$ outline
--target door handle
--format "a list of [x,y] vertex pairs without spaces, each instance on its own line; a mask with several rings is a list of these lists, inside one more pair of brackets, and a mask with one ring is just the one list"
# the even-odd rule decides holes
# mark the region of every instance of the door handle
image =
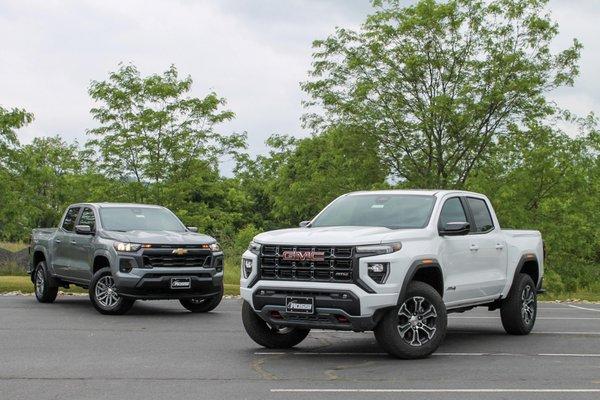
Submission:
[[504,247],[504,245],[502,244],[496,244],[495,248],[499,250],[502,250]]
[[59,239],[55,239],[56,244],[57,243],[61,243],[61,240]]
[[475,244],[471,244],[470,246],[470,250],[473,251],[477,251],[479,250],[479,246],[478,246]]
[[70,243],[74,245],[74,244],[78,243],[74,240],[71,240]]

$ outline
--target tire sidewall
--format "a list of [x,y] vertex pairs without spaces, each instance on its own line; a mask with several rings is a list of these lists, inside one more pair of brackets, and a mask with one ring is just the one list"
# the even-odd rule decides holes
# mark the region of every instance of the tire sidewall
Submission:
[[[45,264],[42,260],[37,265],[34,271],[34,292],[36,297],[38,301],[43,302],[45,301],[45,295],[48,290],[48,282]],[[38,293],[37,281],[38,275],[40,271],[43,278],[43,286],[40,292]]]
[[[377,340],[387,352],[396,357],[407,359],[425,358],[434,352],[440,345],[445,338],[447,326],[447,314],[445,305],[439,293],[432,287],[422,282],[412,282],[409,286],[403,300],[395,307],[389,310],[384,316],[374,331]],[[435,323],[436,331],[433,337],[426,343],[421,346],[413,346],[407,343],[400,335],[398,331],[399,318],[398,313],[405,300],[417,296],[424,297],[428,302],[434,306],[437,314]]]
[[111,270],[107,267],[99,270],[94,274],[90,283],[89,292],[89,296],[91,301],[94,306],[100,313],[108,315],[119,315],[123,314],[129,310],[133,304],[134,300],[119,296],[119,299],[116,304],[112,307],[108,307],[101,305],[96,297],[95,291],[98,281],[103,277],[108,276],[112,276]]
[[[508,312],[513,314],[515,318],[518,318],[518,329],[520,334],[528,334],[534,327],[537,316],[537,293],[534,282],[529,275],[524,274],[520,274],[518,278],[517,283],[515,286],[515,292],[511,295],[515,297],[511,299],[513,303],[510,305],[514,308]],[[522,302],[521,295],[528,284],[530,286],[534,296],[534,310],[533,315],[529,324],[526,324],[521,313]]]

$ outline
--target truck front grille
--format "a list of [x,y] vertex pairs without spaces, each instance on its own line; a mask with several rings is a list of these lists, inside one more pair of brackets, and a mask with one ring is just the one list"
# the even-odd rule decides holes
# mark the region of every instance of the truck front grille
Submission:
[[143,257],[144,267],[149,268],[170,268],[193,267],[210,267],[211,263],[211,254],[209,251],[195,250],[190,250],[185,254],[178,255],[173,253],[173,249],[155,249],[144,251]]
[[[300,246],[263,245],[261,249],[260,262],[260,278],[266,280],[285,280],[331,282],[347,283],[353,281],[353,262],[354,248],[349,246],[322,246],[318,247]],[[317,252],[322,260],[286,260],[283,256],[284,252],[297,252],[302,253]]]

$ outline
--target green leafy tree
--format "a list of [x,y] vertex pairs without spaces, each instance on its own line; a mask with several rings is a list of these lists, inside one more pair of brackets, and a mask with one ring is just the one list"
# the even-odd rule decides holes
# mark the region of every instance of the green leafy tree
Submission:
[[[160,203],[164,200],[163,183],[196,165],[196,160],[204,160],[216,169],[219,157],[245,147],[245,134],[225,136],[215,132],[215,126],[234,117],[233,112],[222,109],[226,101],[212,92],[203,98],[189,96],[193,80],[189,77],[181,79],[174,65],[163,73],[143,77],[134,65],[121,65],[118,70],[110,74],[107,81],[93,81],[89,90],[90,95],[99,105],[91,110],[93,118],[99,123],[99,127],[89,130],[90,134],[96,138],[88,144],[99,150],[101,167],[109,177],[134,183],[129,194],[139,201],[152,200]],[[140,198],[136,197],[140,193],[145,196]]]
[[[377,11],[368,17],[359,31],[337,28],[335,35],[314,42],[315,51],[311,79],[301,86],[311,97],[306,103],[308,111],[304,118],[306,125],[315,129],[338,124],[353,124],[377,139],[381,156],[393,175],[413,187],[462,187],[474,169],[482,164],[497,141],[511,133],[511,126],[524,124],[531,120],[546,117],[553,111],[545,96],[548,91],[564,85],[571,85],[578,72],[577,63],[582,44],[575,40],[572,46],[555,54],[549,46],[558,33],[558,26],[546,12],[547,0],[420,0],[414,6],[404,7],[401,0],[373,1]],[[315,106],[325,111],[314,112]]]

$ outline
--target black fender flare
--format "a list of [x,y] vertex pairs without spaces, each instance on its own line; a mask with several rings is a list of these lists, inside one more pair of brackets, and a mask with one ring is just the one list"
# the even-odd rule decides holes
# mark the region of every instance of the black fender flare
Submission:
[[443,291],[444,287],[443,282],[443,273],[440,263],[435,259],[420,259],[413,262],[409,267],[405,276],[399,295],[397,304],[400,305],[404,299],[409,285],[412,281],[418,270],[422,268],[433,268],[438,269],[442,277],[442,298],[443,296]]
[[542,283],[542,277],[540,269],[540,264],[538,259],[535,253],[526,253],[521,256],[518,262],[513,274],[511,285],[508,293],[510,293],[521,270],[526,262],[532,261],[536,263],[537,265],[538,281],[533,283],[536,285],[536,289],[539,293]]

